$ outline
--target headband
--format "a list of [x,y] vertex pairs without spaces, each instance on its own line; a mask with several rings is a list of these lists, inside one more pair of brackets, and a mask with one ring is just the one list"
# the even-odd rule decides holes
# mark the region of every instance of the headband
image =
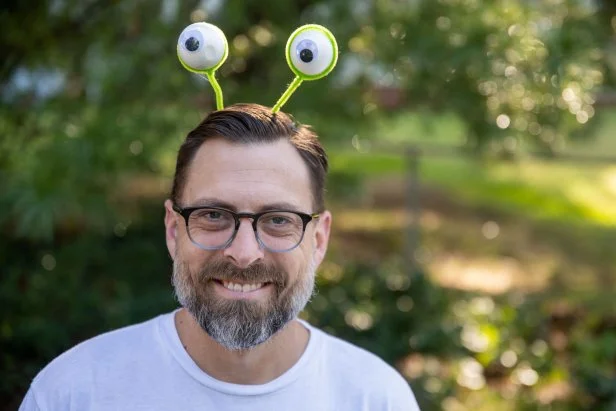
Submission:
[[[331,72],[335,66],[338,58],[338,48],[335,37],[329,30],[322,26],[314,24],[308,24],[298,28],[292,33],[287,42],[285,52],[287,62],[295,77],[275,104],[271,110],[276,114],[303,82],[321,79]],[[180,62],[185,69],[205,76],[212,86],[215,93],[217,110],[223,109],[224,105],[222,89],[215,77],[215,72],[225,61],[228,55],[228,42],[222,30],[211,24],[203,22],[198,22],[187,26],[180,34],[177,45],[177,55]]]

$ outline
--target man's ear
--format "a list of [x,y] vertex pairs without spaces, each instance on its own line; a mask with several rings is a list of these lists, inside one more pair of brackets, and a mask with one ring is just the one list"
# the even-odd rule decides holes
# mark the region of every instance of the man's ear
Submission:
[[330,232],[332,221],[332,214],[327,210],[320,214],[320,218],[316,221],[314,235],[314,245],[315,243],[314,256],[315,262],[317,266],[322,262],[325,256],[327,249],[329,240]]
[[171,257],[173,259],[175,255],[177,238],[178,230],[178,217],[177,213],[173,209],[171,200],[167,199],[164,204],[165,208],[165,216],[164,220],[165,226],[165,237],[168,250]]

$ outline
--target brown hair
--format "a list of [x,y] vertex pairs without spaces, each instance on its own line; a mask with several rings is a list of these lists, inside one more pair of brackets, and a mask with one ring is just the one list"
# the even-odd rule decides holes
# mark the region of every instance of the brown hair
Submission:
[[280,139],[286,139],[295,147],[309,169],[311,180],[315,211],[320,212],[324,210],[324,202],[325,180],[328,168],[328,161],[327,156],[317,136],[309,126],[296,123],[290,115],[282,112],[273,113],[270,108],[256,104],[235,104],[221,110],[210,113],[196,128],[189,132],[178,153],[170,200],[177,204],[180,198],[186,182],[188,169],[197,151],[206,140],[213,138],[222,138],[233,143],[243,144],[275,142]]

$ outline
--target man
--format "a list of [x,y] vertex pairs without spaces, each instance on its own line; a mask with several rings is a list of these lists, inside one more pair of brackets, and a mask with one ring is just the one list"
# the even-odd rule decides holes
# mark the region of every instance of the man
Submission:
[[166,243],[173,260],[173,285],[182,308],[148,321],[95,337],[62,354],[39,373],[22,403],[21,411],[82,410],[350,410],[419,410],[407,382],[390,366],[366,351],[328,335],[297,318],[313,293],[316,267],[322,262],[327,248],[332,217],[324,207],[324,183],[328,164],[326,155],[315,134],[308,127],[294,123],[290,116],[256,104],[239,104],[210,114],[197,128],[190,132],[179,151],[171,198],[165,202]]

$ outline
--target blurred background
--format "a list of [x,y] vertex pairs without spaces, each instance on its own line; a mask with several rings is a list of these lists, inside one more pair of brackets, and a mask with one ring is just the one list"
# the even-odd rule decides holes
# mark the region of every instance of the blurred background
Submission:
[[0,5],[0,305],[0,409],[16,409],[33,376],[56,355],[84,339],[174,309],[169,258],[164,244],[162,203],[169,190],[177,150],[186,133],[216,106],[208,81],[181,68],[174,51],[179,33],[191,22],[208,21],[221,27],[229,40],[230,55],[217,74],[227,103],[250,102],[272,105],[293,78],[283,55],[288,35],[301,24],[315,22],[329,27],[338,39],[341,54],[337,69],[326,79],[304,83],[284,108],[302,122],[314,125],[329,153],[328,207],[334,211],[333,238],[328,258],[319,271],[319,292],[303,316],[318,326],[373,351],[398,368],[411,383],[423,410],[616,410],[616,251],[616,5],[610,0],[323,0],[215,0],[193,1],[167,0],[12,0]]

